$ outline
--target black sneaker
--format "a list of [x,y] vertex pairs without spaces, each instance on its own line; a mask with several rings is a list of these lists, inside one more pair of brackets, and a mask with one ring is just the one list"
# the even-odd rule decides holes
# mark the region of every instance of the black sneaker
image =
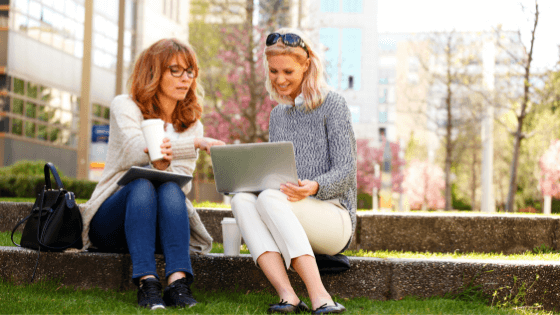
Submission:
[[163,296],[163,299],[168,306],[181,307],[191,307],[197,304],[197,302],[194,298],[191,291],[190,286],[186,278],[182,278],[175,281],[165,288]]
[[143,280],[140,280],[140,284],[137,295],[138,301],[138,305],[141,307],[147,308],[151,310],[160,309],[165,309],[165,303],[161,296],[162,286],[158,279],[154,278],[147,278]]

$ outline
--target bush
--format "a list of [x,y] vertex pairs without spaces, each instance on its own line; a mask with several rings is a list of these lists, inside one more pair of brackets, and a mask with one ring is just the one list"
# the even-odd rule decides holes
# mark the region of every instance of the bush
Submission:
[[452,208],[456,210],[472,210],[470,203],[467,202],[459,198],[458,199],[457,192],[458,188],[456,184],[452,184]]
[[[0,168],[0,196],[9,197],[32,198],[36,198],[45,185],[44,169],[45,161],[19,161],[7,167]],[[76,198],[83,199],[89,199],[97,183],[87,180],[80,180],[64,176],[62,172],[57,169],[65,189],[74,193]],[[54,179],[51,174],[51,183],[53,188],[57,188]]]
[[373,205],[373,200],[371,195],[363,192],[359,192],[357,196],[357,209],[372,209]]
[[[6,167],[0,168],[0,175],[24,175],[31,176],[33,175],[44,176],[44,166],[47,162],[42,160],[32,161],[22,160],[18,161],[11,165]],[[57,171],[61,177],[65,175],[63,172],[57,169]]]

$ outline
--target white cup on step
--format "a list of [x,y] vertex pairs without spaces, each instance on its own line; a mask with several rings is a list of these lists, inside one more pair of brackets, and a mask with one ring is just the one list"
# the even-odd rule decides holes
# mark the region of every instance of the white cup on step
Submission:
[[235,218],[225,217],[221,222],[222,225],[223,239],[224,255],[234,256],[238,256],[240,254],[241,238],[241,234],[236,222]]

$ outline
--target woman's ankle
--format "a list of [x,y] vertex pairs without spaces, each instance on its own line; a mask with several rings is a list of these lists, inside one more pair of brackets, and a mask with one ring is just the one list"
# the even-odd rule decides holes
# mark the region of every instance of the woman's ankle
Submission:
[[296,292],[281,292],[283,293],[278,292],[280,300],[280,301],[284,301],[288,303],[288,304],[297,305],[300,301],[299,297],[294,293]]
[[178,272],[172,273],[172,274],[168,276],[168,284],[170,284],[177,280],[182,279],[180,278],[185,278],[186,276],[185,272],[180,271]]
[[313,297],[311,298],[312,308],[314,310],[326,304],[327,305],[336,305],[331,297],[327,295],[328,296],[323,296]]
[[153,275],[144,275],[146,276],[142,276],[139,280],[140,281],[150,278],[157,278]]

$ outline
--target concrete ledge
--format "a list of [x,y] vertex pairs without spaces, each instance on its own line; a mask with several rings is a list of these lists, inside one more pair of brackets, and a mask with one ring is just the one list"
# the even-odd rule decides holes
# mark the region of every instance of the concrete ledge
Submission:
[[[479,252],[483,253],[502,252],[506,254],[524,253],[544,244],[555,250],[560,250],[560,216],[486,214],[476,213],[453,213],[439,212],[425,213],[411,212],[407,213],[360,211],[357,218],[357,232],[349,249],[380,250],[447,252]],[[29,214],[32,203],[20,203],[0,202],[0,231],[11,231],[17,222]],[[222,242],[221,220],[225,217],[233,217],[231,210],[223,209],[197,208],[198,214],[215,242]]]
[[478,252],[483,253],[502,252],[506,254],[524,253],[544,244],[558,251],[560,244],[560,217],[556,216],[502,214],[458,213],[435,212],[429,213],[382,213],[370,211],[360,213],[360,224],[358,248],[369,250],[395,250],[423,252]]
[[[329,293],[343,298],[366,297],[370,299],[383,301],[391,299],[397,300],[407,296],[417,296],[422,297],[441,296],[449,292],[457,292],[472,280],[474,285],[481,285],[484,292],[491,294],[497,291],[500,299],[511,292],[515,294],[522,285],[528,288],[535,283],[526,293],[526,305],[540,303],[548,310],[560,310],[560,262],[524,261],[435,260],[359,258],[350,257],[351,269],[343,274],[321,276]],[[81,288],[94,288],[125,290],[136,289],[130,280],[131,268],[129,254],[79,253],[42,253],[37,274],[37,280],[57,278],[65,285]],[[221,290],[264,291],[273,292],[273,289],[260,269],[256,267],[249,255],[235,257],[218,254],[211,254],[204,256],[193,256],[192,260],[195,277],[195,287],[204,290]],[[0,247],[0,278],[16,283],[24,283],[29,281],[37,256],[35,251],[12,247]],[[289,277],[297,293],[303,296],[307,296],[303,283],[296,273],[289,271]],[[163,256],[156,255],[158,272],[163,280],[164,267]],[[513,289],[499,289],[508,286]],[[535,282],[537,274],[540,278]]]

